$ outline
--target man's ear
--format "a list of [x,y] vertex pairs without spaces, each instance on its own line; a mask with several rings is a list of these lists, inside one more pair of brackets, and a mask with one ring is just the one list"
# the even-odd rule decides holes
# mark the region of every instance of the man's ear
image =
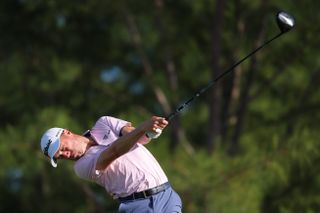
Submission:
[[64,129],[63,134],[67,135],[71,135],[73,133],[67,129]]

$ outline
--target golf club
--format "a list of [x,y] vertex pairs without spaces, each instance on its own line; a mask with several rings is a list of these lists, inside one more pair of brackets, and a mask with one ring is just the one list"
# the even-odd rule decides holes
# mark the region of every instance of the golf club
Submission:
[[[281,11],[277,13],[276,17],[276,21],[278,26],[280,30],[280,33],[279,33],[270,39],[268,40],[250,53],[242,59],[233,65],[228,69],[221,74],[212,81],[210,82],[204,87],[197,92],[196,91],[195,95],[190,98],[185,102],[179,106],[172,112],[167,116],[166,115],[166,120],[169,121],[171,120],[190,105],[193,101],[205,92],[211,87],[220,79],[226,75],[234,70],[234,68],[240,64],[258,51],[274,40],[290,30],[294,27],[295,21],[293,17],[287,13],[283,11]],[[161,135],[162,131],[162,130],[157,128],[155,132],[150,132],[146,133],[147,137],[155,139]]]
[[234,68],[261,49],[274,40],[290,30],[294,27],[295,21],[293,17],[287,13],[283,11],[281,11],[277,13],[276,17],[276,21],[279,28],[281,32],[270,39],[254,50],[242,59],[233,65],[228,69],[221,74],[212,81],[208,83],[205,87],[196,92],[194,96],[193,96],[185,102],[178,107],[171,113],[166,117],[166,120],[170,121],[188,106],[197,98],[211,87],[220,79],[229,73],[234,70]]

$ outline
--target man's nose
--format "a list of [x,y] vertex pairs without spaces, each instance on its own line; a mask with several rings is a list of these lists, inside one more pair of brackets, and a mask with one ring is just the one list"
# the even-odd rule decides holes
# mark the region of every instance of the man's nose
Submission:
[[69,158],[71,154],[71,152],[69,151],[63,151],[62,156],[65,158]]

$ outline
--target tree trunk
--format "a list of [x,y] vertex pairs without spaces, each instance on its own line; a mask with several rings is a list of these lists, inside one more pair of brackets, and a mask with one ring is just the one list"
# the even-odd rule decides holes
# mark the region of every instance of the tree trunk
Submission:
[[[254,75],[257,70],[257,57],[258,53],[257,53],[252,56],[250,65],[248,73],[246,73],[246,78],[241,91],[240,96],[238,108],[236,114],[236,123],[233,135],[231,139],[231,144],[229,148],[229,154],[233,155],[239,152],[239,142],[244,123],[245,116],[247,112],[247,110],[250,100],[249,96],[249,92],[251,89],[252,83],[254,80]],[[259,36],[256,42],[255,41],[254,49],[258,48],[262,43],[265,37],[266,23],[266,18],[267,17],[263,16],[262,21],[263,22],[262,26],[260,30]],[[262,1],[262,10],[263,12],[266,7],[267,2],[266,1]]]
[[[172,112],[172,108],[176,106],[177,100],[178,99],[177,95],[178,83],[175,63],[173,58],[172,55],[172,51],[170,47],[170,41],[169,43],[168,33],[166,32],[165,25],[162,20],[164,5],[164,1],[162,0],[155,0],[156,14],[156,19],[157,27],[162,39],[161,42],[164,46],[165,51],[164,52],[164,58],[166,77],[168,78],[169,86],[170,89],[172,93],[172,103],[173,107],[170,107]],[[177,116],[171,121],[170,146],[170,150],[174,152],[176,148],[181,140],[180,134],[179,134],[181,131],[179,119],[179,116]]]
[[169,114],[170,112],[170,106],[168,101],[164,93],[160,87],[155,82],[155,80],[153,76],[153,69],[151,64],[145,52],[142,47],[142,41],[140,33],[133,17],[126,9],[125,14],[129,32],[132,37],[133,44],[137,51],[143,65],[144,70],[143,70],[145,74],[148,79],[149,85],[154,93],[158,102],[160,105],[164,114]]
[[[221,134],[221,116],[222,88],[221,84],[217,84],[215,87],[211,88],[210,92],[209,117],[208,140],[207,142],[208,150],[211,154],[214,150],[214,146],[216,141],[220,138]],[[223,21],[225,2],[224,0],[217,0],[216,5],[213,23],[212,32],[212,40],[211,49],[212,53],[211,61],[212,75],[212,79],[214,79],[221,73],[221,69],[219,64],[219,60],[221,53],[221,30],[223,25]]]
[[[231,116],[234,114],[235,108],[236,103],[238,103],[240,95],[240,84],[242,76],[242,67],[237,65],[231,75],[231,79],[224,85],[224,96],[223,94],[224,100],[222,114],[222,121],[221,134],[222,142],[227,142],[228,140],[229,126],[234,124],[234,116]],[[235,13],[236,27],[233,35],[237,35],[237,39],[242,40],[244,33],[244,26],[243,19],[241,19],[242,11],[243,11],[240,7],[240,2],[237,0],[235,3]],[[231,51],[232,58],[229,66],[236,63],[239,59],[240,48],[236,45]]]

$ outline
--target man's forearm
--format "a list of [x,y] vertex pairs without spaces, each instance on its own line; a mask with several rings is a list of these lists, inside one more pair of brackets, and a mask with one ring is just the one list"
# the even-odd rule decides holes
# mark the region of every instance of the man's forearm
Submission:
[[129,151],[138,141],[142,136],[146,134],[146,132],[156,131],[156,129],[162,129],[166,127],[168,123],[163,117],[152,116],[152,118],[143,122],[140,126],[135,129],[131,131],[130,126],[132,125],[128,125],[128,131],[129,133],[124,135],[115,141],[111,146],[101,153],[96,164],[96,169],[99,170],[105,169],[110,163],[116,159]]
[[118,139],[114,142],[113,142],[111,146],[103,152],[100,155],[96,164],[96,169],[98,170],[105,169],[110,163],[116,159],[129,151],[145,133],[144,131],[139,128],[135,129],[129,133],[124,135]]
[[[129,125],[122,128],[121,130],[121,134],[122,136],[128,134],[134,130],[136,128],[134,127],[130,124]],[[148,135],[144,134],[143,136],[139,138],[138,143],[145,145],[145,144],[149,143],[151,139],[146,136]]]

